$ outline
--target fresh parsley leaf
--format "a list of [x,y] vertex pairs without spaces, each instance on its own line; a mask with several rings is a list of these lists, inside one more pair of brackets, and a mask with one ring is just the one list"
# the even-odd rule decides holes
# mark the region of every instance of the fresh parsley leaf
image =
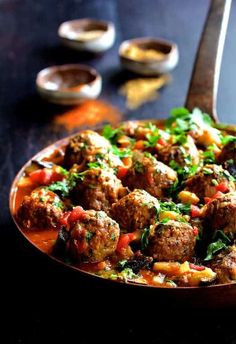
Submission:
[[122,269],[123,270],[127,262],[127,259],[122,259],[124,260],[120,260],[117,264],[117,268]]
[[149,243],[149,237],[150,231],[150,227],[148,228],[144,228],[144,229],[141,236],[141,249],[144,250],[146,249]]
[[128,148],[124,149],[120,149],[114,145],[113,144],[112,149],[113,154],[114,154],[120,157],[121,158],[123,158],[131,156],[131,150]]
[[209,150],[209,146],[207,151],[206,149],[206,151],[202,153],[203,159],[205,164],[214,164],[216,159],[215,157],[215,153],[211,150]]
[[173,142],[174,144],[178,143],[182,145],[186,144],[188,140],[186,134],[182,133],[178,135],[174,135],[173,138]]
[[164,224],[168,223],[171,219],[167,217],[163,219],[158,223],[160,224]]
[[218,230],[214,233],[213,238],[213,240],[215,240],[219,238],[220,239],[226,244],[228,245],[231,244],[231,240],[222,230]]
[[174,108],[171,110],[171,114],[174,118],[175,117],[185,116],[189,114],[189,110],[187,108],[183,107],[179,107],[178,108]]
[[168,132],[172,134],[178,135],[191,131],[195,131],[199,128],[212,126],[213,123],[209,115],[206,114],[201,112],[201,110],[197,108],[193,109],[192,113],[190,113],[187,109],[183,108],[176,108],[171,111],[171,116],[168,120],[167,118],[165,125]]
[[127,280],[138,278],[139,276],[135,274],[131,268],[126,268],[120,272],[119,275],[120,278],[124,279],[125,282],[129,281]]
[[145,127],[145,128],[150,129],[151,132],[153,133],[157,133],[158,129],[153,123],[150,122],[146,124]]
[[236,142],[236,136],[228,135],[224,136],[222,136],[221,141],[222,144],[225,145],[229,143],[230,142]]
[[62,180],[64,181],[59,181],[52,184],[48,187],[49,190],[60,194],[62,197],[66,197],[68,196],[70,191],[69,188],[67,180]]
[[76,185],[79,180],[83,180],[85,176],[86,172],[85,170],[84,172],[78,173],[70,173],[67,178],[66,178],[61,181],[56,182],[52,184],[48,187],[48,189],[56,193],[57,193],[64,198],[64,197],[68,197],[70,192]]
[[190,205],[188,204],[177,203],[177,204],[171,201],[169,202],[160,202],[160,207],[161,211],[173,211],[178,213],[179,214],[189,214],[190,210]]
[[172,160],[171,160],[169,164],[170,167],[176,171],[179,177],[181,177],[182,180],[194,175],[197,171],[198,167],[197,165],[187,165],[183,166],[183,167],[179,165],[176,161]]
[[207,249],[207,254],[205,259],[204,259],[205,261],[212,260],[214,257],[214,255],[223,249],[227,248],[231,243],[231,239],[221,230],[217,230],[214,235],[212,239],[217,241],[215,241],[210,244],[209,245]]
[[213,259],[215,254],[221,250],[227,247],[225,243],[220,239],[217,240],[217,241],[210,244],[207,249],[207,255],[205,259],[203,260],[208,261]]
[[158,134],[146,134],[146,137],[147,141],[144,141],[145,148],[146,147],[155,147],[157,143],[158,139],[159,141],[160,135]]
[[87,165],[89,169],[98,168],[102,168],[102,169],[106,167],[106,165],[101,161],[94,161],[96,162],[91,162],[87,164]]
[[123,133],[121,129],[122,128],[117,128],[113,129],[111,125],[108,124],[104,126],[102,133],[103,136],[113,144],[115,144],[116,143],[118,139]]

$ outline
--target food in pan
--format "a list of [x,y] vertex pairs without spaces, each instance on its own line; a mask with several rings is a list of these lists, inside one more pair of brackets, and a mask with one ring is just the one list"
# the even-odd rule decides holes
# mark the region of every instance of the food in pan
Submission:
[[208,115],[195,108],[191,113],[185,108],[173,109],[171,115],[166,121],[132,121],[123,123],[114,128],[106,124],[101,131],[84,130],[69,139],[65,145],[55,148],[50,154],[41,156],[27,166],[17,185],[15,208],[15,219],[28,238],[43,251],[82,270],[107,279],[161,287],[188,287],[232,283],[236,280],[236,248],[235,244],[236,228],[236,158],[235,154],[236,137],[216,128]]

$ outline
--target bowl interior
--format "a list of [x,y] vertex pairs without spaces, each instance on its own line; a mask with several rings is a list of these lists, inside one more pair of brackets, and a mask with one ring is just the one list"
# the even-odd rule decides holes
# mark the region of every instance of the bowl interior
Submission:
[[97,77],[96,73],[92,69],[75,66],[72,66],[65,67],[57,67],[49,68],[42,72],[39,76],[37,82],[40,86],[46,89],[53,90],[66,90],[73,91],[74,88],[87,84],[94,82]]

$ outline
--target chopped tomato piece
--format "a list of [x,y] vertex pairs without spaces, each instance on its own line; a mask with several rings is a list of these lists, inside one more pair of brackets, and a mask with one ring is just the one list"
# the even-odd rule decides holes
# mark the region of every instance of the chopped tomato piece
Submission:
[[73,209],[70,213],[68,219],[68,223],[72,223],[78,220],[81,220],[85,218],[86,214],[86,212],[82,207],[78,206],[74,208]]
[[223,193],[228,191],[229,190],[228,183],[226,182],[222,182],[220,183],[216,186],[216,190],[221,192]]
[[190,209],[191,213],[191,217],[200,217],[201,215],[201,209],[197,206],[192,204]]
[[128,167],[124,167],[120,166],[118,167],[117,178],[122,179],[125,177],[128,171]]
[[162,138],[159,138],[157,142],[157,144],[159,144],[163,146],[166,146],[167,144],[166,140]]
[[133,233],[126,233],[128,234],[123,234],[121,235],[117,245],[117,250],[118,252],[122,252],[123,249],[127,248],[131,241],[135,240],[136,239],[136,235]]
[[145,147],[144,142],[143,140],[140,140],[136,141],[136,142],[134,146],[135,149],[144,150]]
[[199,232],[199,230],[195,225],[193,228],[193,232],[195,236],[197,236]]
[[223,194],[221,191],[217,191],[212,197],[212,199],[216,199],[224,195]]
[[189,267],[194,270],[198,271],[202,271],[206,269],[205,268],[204,266],[200,266],[190,263],[189,262]]
[[71,213],[71,211],[66,211],[68,212],[65,212],[62,216],[59,221],[61,225],[67,226],[68,224],[68,219]]
[[32,182],[37,184],[44,185],[48,185],[54,182],[62,180],[65,177],[55,169],[42,168],[44,169],[39,169],[34,171],[29,174],[29,176]]
[[210,203],[213,199],[209,197],[204,197],[205,204],[206,204]]
[[224,195],[221,191],[217,191],[211,198],[209,197],[205,197],[204,199],[206,204],[207,204],[220,197]]
[[48,185],[50,183],[51,175],[51,170],[46,168],[42,169],[36,170],[30,173],[29,176],[32,181],[37,184]]

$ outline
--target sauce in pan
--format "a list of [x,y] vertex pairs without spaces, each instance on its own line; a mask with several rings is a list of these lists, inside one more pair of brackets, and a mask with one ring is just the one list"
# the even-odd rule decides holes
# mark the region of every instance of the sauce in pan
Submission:
[[18,182],[14,197],[14,215],[17,223],[31,242],[41,250],[81,269],[108,279],[162,287],[194,286],[233,282],[236,278],[236,249],[234,244],[236,229],[234,219],[236,215],[236,193],[235,189],[236,165],[236,141],[235,137],[217,129],[212,124],[209,116],[196,109],[191,113],[185,108],[172,110],[172,115],[161,125],[154,121],[148,122],[126,122],[114,128],[109,125],[104,126],[101,134],[91,130],[83,130],[68,140],[66,146],[58,147],[46,157],[39,153],[37,161],[32,161],[25,170]]

